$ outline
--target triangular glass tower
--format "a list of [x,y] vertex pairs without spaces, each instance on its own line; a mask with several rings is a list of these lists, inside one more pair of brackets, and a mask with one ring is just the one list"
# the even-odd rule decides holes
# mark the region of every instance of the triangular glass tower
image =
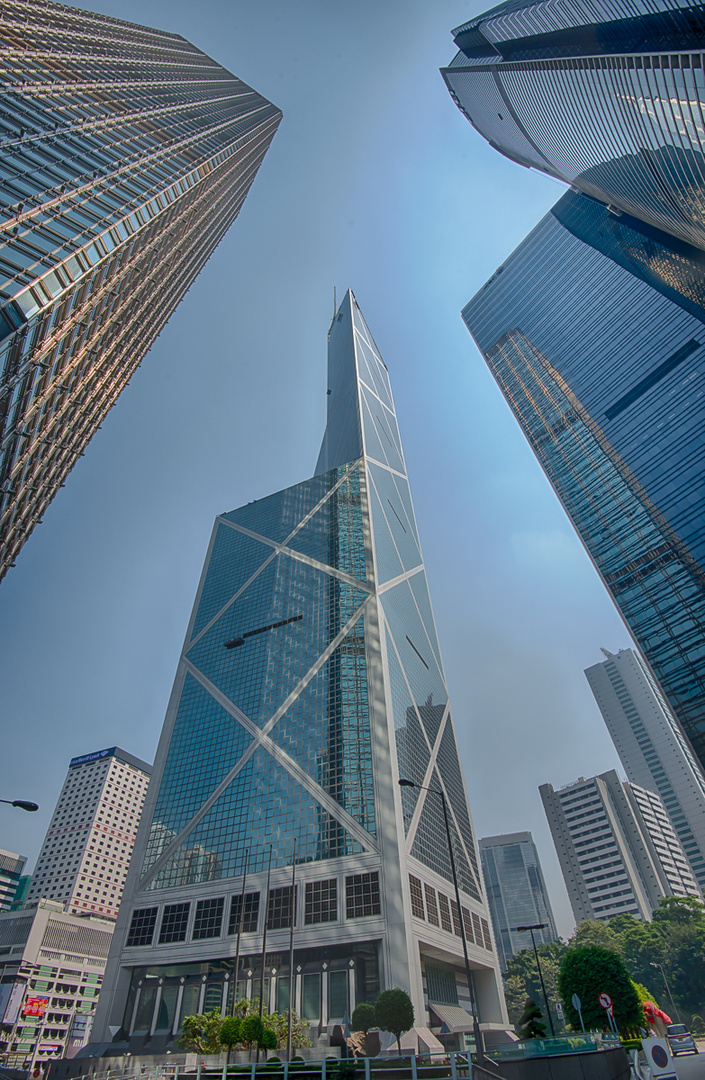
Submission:
[[[292,910],[292,869],[295,861],[294,1004],[323,1040],[361,1000],[374,1000],[379,990],[400,985],[413,996],[418,1029],[451,1030],[459,1048],[472,1024],[441,798],[437,794],[397,784],[401,776],[446,795],[480,1021],[486,1030],[505,1026],[506,1018],[477,854],[387,370],[351,291],[347,292],[329,331],[328,421],[314,478],[217,518],[175,682],[135,853],[93,1037],[126,1042],[132,1051],[164,1050],[178,1033],[182,1016],[216,1006],[227,1012],[235,997],[265,995],[266,1008],[285,1010],[289,999],[289,938]],[[429,1030],[421,1040],[436,1045]]]

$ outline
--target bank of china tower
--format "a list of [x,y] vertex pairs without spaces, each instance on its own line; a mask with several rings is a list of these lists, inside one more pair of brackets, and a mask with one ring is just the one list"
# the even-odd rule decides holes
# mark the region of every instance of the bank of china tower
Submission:
[[[288,1005],[290,928],[294,903],[294,1006],[321,1040],[359,1003],[394,985],[408,990],[414,1002],[417,1028],[438,1034],[443,1025],[457,1047],[472,1027],[458,920],[464,918],[481,1026],[488,1032],[506,1021],[480,870],[388,375],[352,292],[347,292],[329,331],[328,421],[314,478],[217,517],[170,702],[92,1039],[127,1043],[132,1052],[162,1052],[177,1038],[183,1016],[219,1007],[225,1014],[241,996],[265,997],[265,1009],[285,1011]],[[455,905],[441,799],[437,794],[398,785],[400,776],[446,793],[463,913]]]

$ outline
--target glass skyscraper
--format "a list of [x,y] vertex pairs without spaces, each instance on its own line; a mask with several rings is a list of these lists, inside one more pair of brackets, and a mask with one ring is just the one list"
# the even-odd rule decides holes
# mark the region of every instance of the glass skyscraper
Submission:
[[671,711],[638,654],[629,648],[613,654],[603,648],[606,660],[587,669],[585,673],[628,778],[630,782],[660,795],[673,827],[680,840],[694,876],[701,890],[705,890],[705,776],[692,754]]
[[532,948],[532,940],[528,931],[517,932],[517,926],[545,924],[544,929],[535,931],[536,944],[547,944],[559,938],[538,854],[530,831],[480,838],[479,846],[485,883],[501,970],[506,971],[509,960],[518,952]]
[[[418,1026],[438,1030],[446,1019],[458,1035],[472,1028],[459,936],[462,917],[467,932],[480,1018],[490,1029],[506,1022],[478,860],[388,374],[352,292],[347,292],[329,331],[328,421],[314,477],[219,517],[215,524],[162,735],[106,979],[109,991],[92,1036],[101,1040],[110,1027],[129,1048],[165,1048],[178,1033],[183,1015],[215,1007],[228,1011],[235,997],[264,995],[267,1008],[287,1009],[291,973],[295,1007],[323,1035],[360,1001],[374,1000],[379,990],[400,985],[412,994]],[[441,798],[435,793],[397,786],[401,776],[446,794],[462,901],[456,910]],[[289,933],[295,924],[294,971],[289,970]]]
[[550,174],[621,213],[632,215],[700,249],[705,248],[705,78],[703,69],[704,5],[681,0],[623,0],[593,3],[589,0],[510,0],[458,27],[453,33],[459,52],[442,73],[453,99],[474,126],[495,148],[519,163]]
[[282,116],[278,109],[182,37],[42,0],[7,0],[0,23],[0,65],[4,87],[0,104],[0,401],[0,578],[5,572],[193,280],[238,213]]
[[578,192],[568,192],[465,307],[463,316],[494,376],[701,762],[705,762],[705,453],[704,443],[705,281],[695,261],[680,261],[680,245],[669,246],[667,236],[632,219],[628,229],[603,207]]

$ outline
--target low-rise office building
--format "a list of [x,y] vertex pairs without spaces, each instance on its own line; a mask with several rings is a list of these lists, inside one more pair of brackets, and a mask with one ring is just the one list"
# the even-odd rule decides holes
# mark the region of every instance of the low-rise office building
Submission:
[[64,911],[62,903],[42,900],[19,911],[0,913],[0,1061],[7,1067],[23,1069],[59,1058],[73,1056],[86,1042],[102,981],[114,924],[104,919],[72,915]]

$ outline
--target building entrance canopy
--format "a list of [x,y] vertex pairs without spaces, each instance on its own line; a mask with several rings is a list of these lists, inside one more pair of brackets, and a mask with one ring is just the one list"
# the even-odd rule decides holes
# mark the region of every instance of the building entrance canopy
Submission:
[[443,1025],[447,1030],[447,1034],[468,1033],[472,1033],[473,1029],[473,1018],[463,1007],[437,1003],[429,1001],[429,1007],[438,1017]]

